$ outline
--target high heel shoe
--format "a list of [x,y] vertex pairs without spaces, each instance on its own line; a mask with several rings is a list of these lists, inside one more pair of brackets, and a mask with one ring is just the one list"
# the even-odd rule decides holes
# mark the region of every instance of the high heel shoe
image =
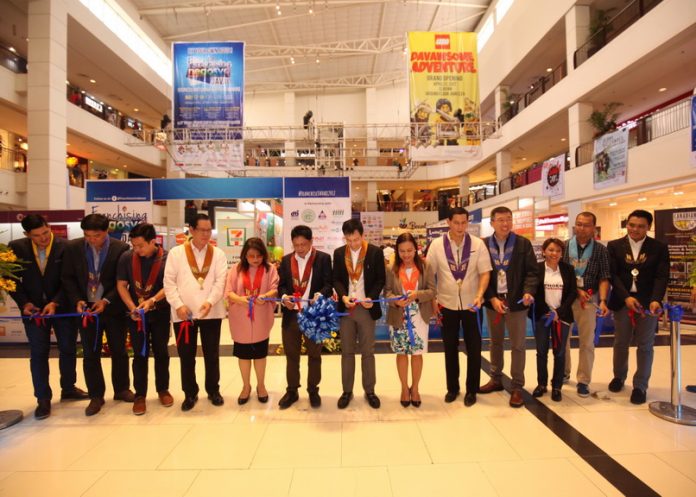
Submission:
[[263,403],[267,403],[269,399],[268,393],[264,396],[259,395],[258,388],[257,389],[257,394],[259,402]]
[[409,406],[410,404],[410,388],[409,391],[408,399],[406,400],[401,399],[400,402],[401,406],[405,408]]
[[420,400],[414,400],[413,401],[411,389],[410,391],[411,397],[411,405],[417,408],[419,408],[421,405],[422,401]]
[[237,400],[238,401],[238,405],[242,405],[246,404],[249,400],[250,396],[250,392],[246,397],[242,397],[242,396],[241,392]]

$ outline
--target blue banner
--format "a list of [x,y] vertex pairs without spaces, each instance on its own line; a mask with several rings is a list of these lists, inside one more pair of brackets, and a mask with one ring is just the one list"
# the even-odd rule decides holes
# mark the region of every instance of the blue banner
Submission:
[[322,177],[310,178],[306,177],[304,178],[285,178],[284,193],[284,198],[319,198],[342,197],[350,197],[350,180],[346,177]]
[[158,200],[211,199],[270,199],[283,197],[283,179],[278,177],[268,178],[205,178],[153,179],[153,199]]
[[113,181],[88,181],[86,184],[86,202],[148,202],[152,200],[150,180],[115,180]]
[[[187,42],[173,44],[172,52],[173,66],[173,128],[226,128],[243,126],[244,62],[244,42]],[[230,139],[227,134],[216,139]],[[236,139],[241,139],[241,134]]]

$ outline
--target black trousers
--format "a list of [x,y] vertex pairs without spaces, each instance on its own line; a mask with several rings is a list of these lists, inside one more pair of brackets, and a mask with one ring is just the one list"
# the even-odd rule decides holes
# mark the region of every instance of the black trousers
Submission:
[[174,322],[174,331],[177,338],[177,349],[181,365],[181,371],[182,389],[187,397],[195,397],[199,391],[195,373],[197,345],[197,339],[200,330],[201,342],[205,367],[205,390],[210,395],[219,392],[220,367],[219,352],[221,325],[222,319],[204,319],[193,321],[187,342],[186,332],[180,333],[180,329],[183,322]]
[[126,336],[128,327],[125,316],[109,316],[99,315],[99,330],[96,326],[96,317],[83,328],[81,322],[79,330],[84,353],[83,366],[84,375],[90,398],[103,398],[105,394],[105,382],[101,365],[102,335],[105,330],[109,350],[111,355],[112,366],[111,377],[114,393],[121,392],[130,388],[130,380],[128,363],[129,359],[126,350]]
[[[302,338],[302,332],[300,331],[296,317],[296,312],[287,321],[287,326],[282,327],[282,340],[286,358],[286,370],[287,388],[295,390],[299,389],[300,385],[300,361]],[[318,386],[321,380],[321,357],[322,343],[318,344],[309,339],[305,339],[305,345],[307,350],[308,360],[308,368],[307,389],[310,393],[318,391]]]
[[[148,388],[148,374],[150,349],[153,353],[155,366],[155,383],[157,392],[169,391],[169,361],[168,344],[170,333],[170,318],[169,313],[150,312],[146,314],[146,323],[145,332],[137,332],[137,322],[129,319],[129,325],[134,354],[132,367],[133,373],[133,382],[136,396],[146,396]],[[143,345],[145,345],[145,353],[143,356]]]
[[466,346],[467,362],[466,393],[477,393],[480,385],[481,359],[481,352],[482,342],[475,313],[467,310],[454,310],[442,308],[442,335],[445,352],[445,363],[448,392],[460,392],[459,378],[460,374],[459,359],[459,350],[460,324],[464,331],[464,341]]

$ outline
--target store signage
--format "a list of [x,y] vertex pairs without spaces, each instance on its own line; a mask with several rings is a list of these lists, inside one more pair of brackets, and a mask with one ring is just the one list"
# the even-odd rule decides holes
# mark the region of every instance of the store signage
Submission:
[[536,220],[536,226],[538,227],[543,226],[547,226],[561,224],[567,224],[569,219],[568,214],[559,214],[561,215],[539,216]]
[[94,110],[99,113],[103,113],[103,107],[101,103],[95,100],[89,96],[85,95],[83,100],[85,104],[86,105]]

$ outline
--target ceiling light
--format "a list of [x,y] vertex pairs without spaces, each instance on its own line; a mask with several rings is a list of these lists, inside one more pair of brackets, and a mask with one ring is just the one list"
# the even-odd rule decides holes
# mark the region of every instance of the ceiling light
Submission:
[[566,141],[566,138],[561,138],[561,141],[564,142]]
[[683,191],[676,191],[673,193],[675,196],[682,195],[685,193]]
[[68,85],[71,83],[67,80],[65,80],[65,83]]
[[117,168],[113,170],[113,173],[118,173],[119,171],[119,169]]
[[318,65],[320,63],[320,59],[317,57],[315,61]]
[[636,200],[639,202],[643,202],[647,200],[647,197],[640,197]]
[[658,90],[659,92],[663,92],[667,90],[667,88],[665,87],[663,87]]
[[312,7],[310,7],[308,11],[311,16],[313,13],[314,13]]
[[24,140],[22,138],[18,138],[18,141],[21,142]]
[[616,206],[619,204],[616,202],[610,202],[608,205],[611,207]]
[[550,73],[554,70],[550,67],[548,67],[547,69],[546,67],[546,72]]
[[15,48],[13,47],[9,47],[9,51],[11,51],[13,53],[17,53]]
[[133,112],[139,112],[139,109],[137,108],[132,109],[135,111]]
[[277,15],[280,16],[282,15],[282,12],[279,10],[277,10]]
[[122,167],[124,168],[124,169],[128,167],[125,163]]
[[521,157],[523,158],[520,160],[525,161],[528,159],[526,157]]
[[89,83],[95,84],[96,82],[96,80],[92,79],[88,80],[91,82]]

